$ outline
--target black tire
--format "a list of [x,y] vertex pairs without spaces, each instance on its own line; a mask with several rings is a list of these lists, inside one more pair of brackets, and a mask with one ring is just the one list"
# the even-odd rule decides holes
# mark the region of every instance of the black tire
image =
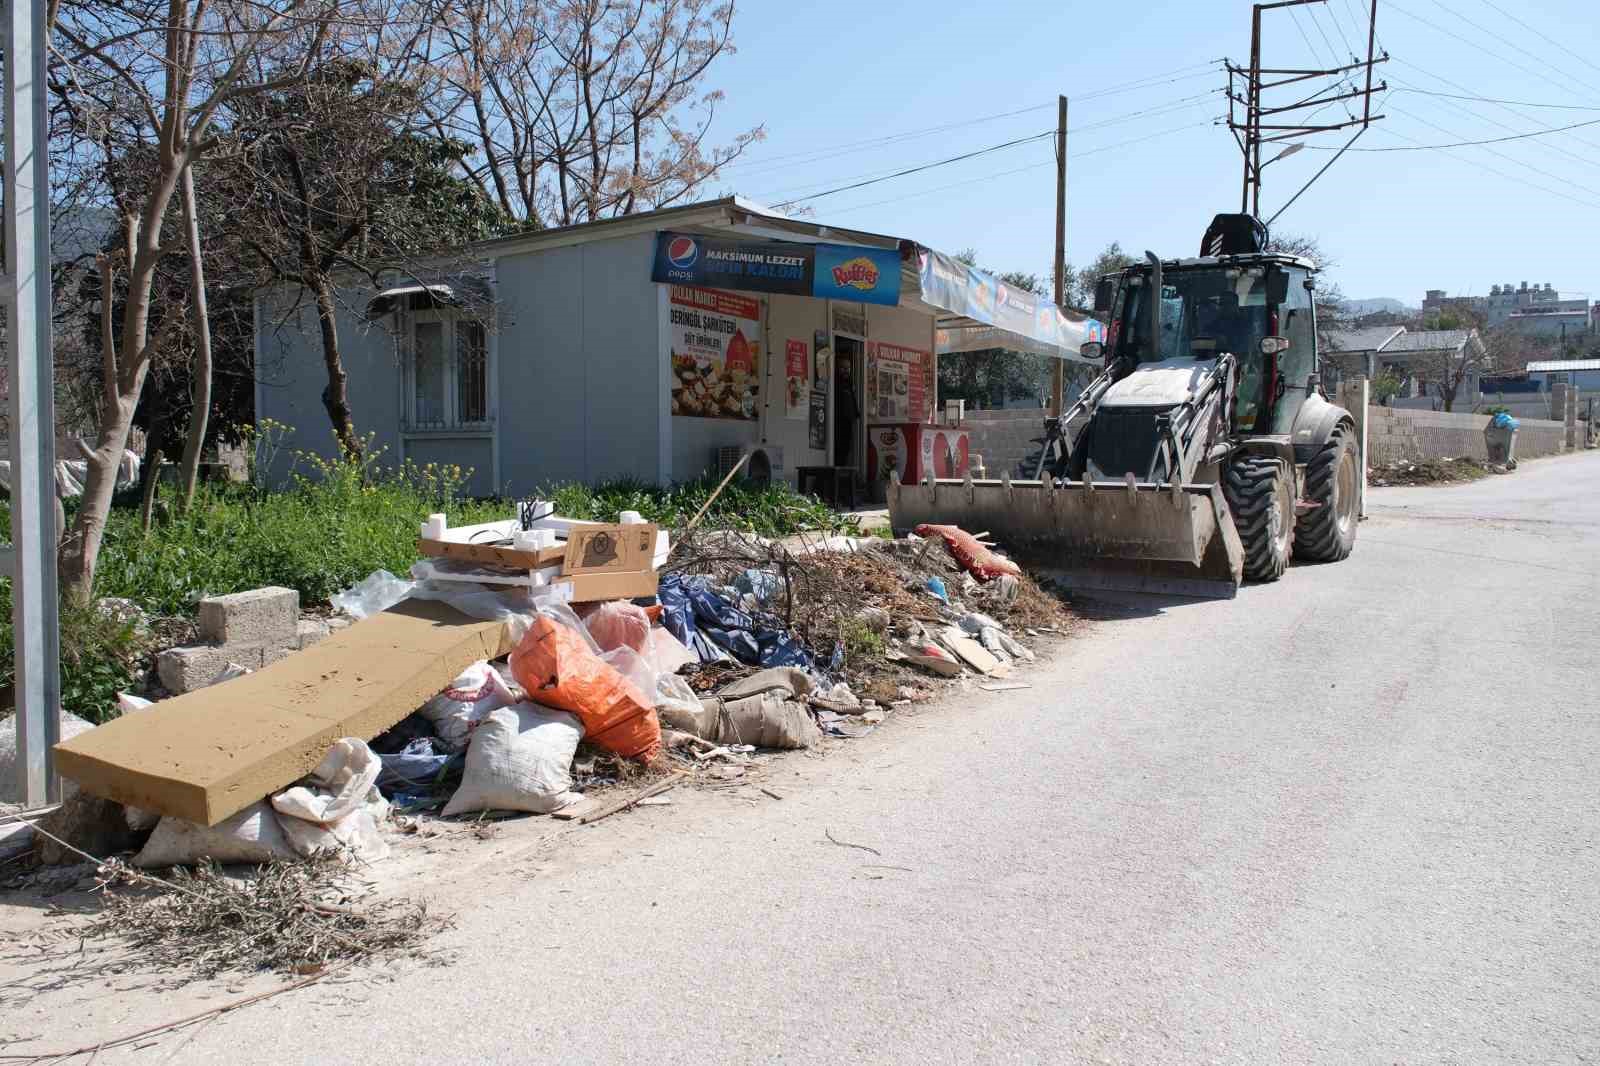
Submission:
[[1345,559],[1353,550],[1359,519],[1360,456],[1350,425],[1341,422],[1307,466],[1305,491],[1308,499],[1318,505],[1298,520],[1294,547],[1296,556],[1307,561],[1334,562]]
[[1227,469],[1223,488],[1244,553],[1244,577],[1255,582],[1276,581],[1288,567],[1295,535],[1293,478],[1282,462],[1267,457],[1246,455],[1236,458]]

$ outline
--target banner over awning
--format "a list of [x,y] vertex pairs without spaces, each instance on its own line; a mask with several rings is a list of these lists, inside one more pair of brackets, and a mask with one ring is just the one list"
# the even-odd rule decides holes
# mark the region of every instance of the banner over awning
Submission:
[[951,313],[955,321],[942,321],[935,340],[940,354],[988,350],[999,348],[1086,362],[1078,351],[1088,341],[1103,342],[1103,325],[1093,318],[1071,316],[1037,295],[1009,285],[994,276],[935,250],[919,247],[919,280],[923,302]]

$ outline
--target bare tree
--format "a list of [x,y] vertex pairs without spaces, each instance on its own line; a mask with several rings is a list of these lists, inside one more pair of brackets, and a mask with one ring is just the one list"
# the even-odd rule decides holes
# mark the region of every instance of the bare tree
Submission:
[[[314,56],[339,15],[339,0],[61,0],[53,6],[52,44],[64,96],[89,140],[100,145],[106,167],[114,164],[118,142],[143,144],[151,150],[153,166],[137,180],[124,181],[115,199],[121,237],[117,251],[99,254],[103,388],[95,442],[90,454],[81,508],[60,553],[63,591],[79,601],[89,598],[117,472],[158,337],[151,334],[151,292],[156,272],[167,249],[162,246],[163,224],[184,170],[214,146],[213,125],[222,106],[272,86],[250,76],[259,57],[268,53]],[[127,290],[120,331],[114,328],[111,296],[120,284]],[[292,80],[305,74],[290,63],[281,77]]]
[[468,176],[504,213],[536,228],[579,223],[684,202],[764,133],[761,126],[735,135],[727,144],[710,144],[710,130],[723,94],[701,88],[713,61],[732,52],[734,4],[695,0],[442,0],[435,35],[428,41],[431,65],[441,79],[440,91],[428,97],[430,120],[443,136],[469,139],[480,151],[464,165]]
[[468,145],[408,131],[408,118],[418,114],[425,89],[404,67],[385,66],[376,56],[357,61],[348,58],[320,63],[315,74],[294,85],[254,96],[232,110],[231,130],[237,149],[217,164],[212,175],[218,194],[229,203],[234,223],[228,257],[254,272],[260,284],[287,284],[315,306],[327,380],[322,399],[342,451],[356,457],[363,451],[349,394],[338,322],[343,281],[354,279],[376,286],[384,270],[399,268],[450,245],[495,235],[506,219],[454,172]]

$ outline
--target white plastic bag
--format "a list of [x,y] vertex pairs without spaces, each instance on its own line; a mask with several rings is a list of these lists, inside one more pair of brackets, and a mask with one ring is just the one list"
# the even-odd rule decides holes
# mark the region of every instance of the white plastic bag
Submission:
[[500,673],[483,659],[471,664],[441,693],[422,707],[420,713],[432,723],[444,747],[451,752],[460,751],[467,744],[472,727],[491,711],[510,705],[516,701],[516,697]]
[[[155,828],[161,817],[159,813],[132,806],[125,806],[124,811],[125,822],[130,830],[138,831]],[[117,707],[120,715],[125,715],[146,709],[153,706],[154,701],[124,692],[117,692]]]
[[336,594],[330,598],[330,605],[358,621],[381,612],[408,598],[414,587],[414,582],[402,580],[386,570],[379,569],[351,588]]
[[661,626],[655,626],[650,629],[649,639],[644,654],[646,661],[660,674],[675,674],[685,665],[699,663],[698,656],[690,650],[668,630]]
[[390,808],[375,786],[383,765],[364,741],[353,737],[338,740],[310,776],[310,784],[295,786],[271,798],[272,808],[278,813],[285,838],[298,854],[307,858],[319,851],[345,847],[367,862],[381,859],[389,853],[378,827]]
[[526,702],[490,711],[473,732],[464,765],[462,783],[443,811],[444,816],[487,810],[504,810],[551,813],[583,798],[571,790],[571,763],[584,730],[576,715]]
[[300,858],[289,844],[272,807],[263,801],[255,803],[213,827],[203,826],[174,817],[162,817],[143,849],[133,859],[133,865],[146,868],[194,864],[205,857],[222,864],[260,864],[275,861],[288,861]]

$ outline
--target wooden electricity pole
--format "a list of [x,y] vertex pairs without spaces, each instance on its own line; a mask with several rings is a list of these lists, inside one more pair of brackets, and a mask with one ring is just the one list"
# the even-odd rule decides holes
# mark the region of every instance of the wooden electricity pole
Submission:
[[[1066,207],[1068,98],[1062,94],[1058,99],[1058,125],[1055,142],[1057,168],[1055,237],[1054,302],[1058,308],[1064,308],[1066,281],[1065,275],[1066,263],[1065,255]],[[1059,416],[1063,410],[1064,366],[1061,358],[1057,357],[1052,364],[1050,413]]]

